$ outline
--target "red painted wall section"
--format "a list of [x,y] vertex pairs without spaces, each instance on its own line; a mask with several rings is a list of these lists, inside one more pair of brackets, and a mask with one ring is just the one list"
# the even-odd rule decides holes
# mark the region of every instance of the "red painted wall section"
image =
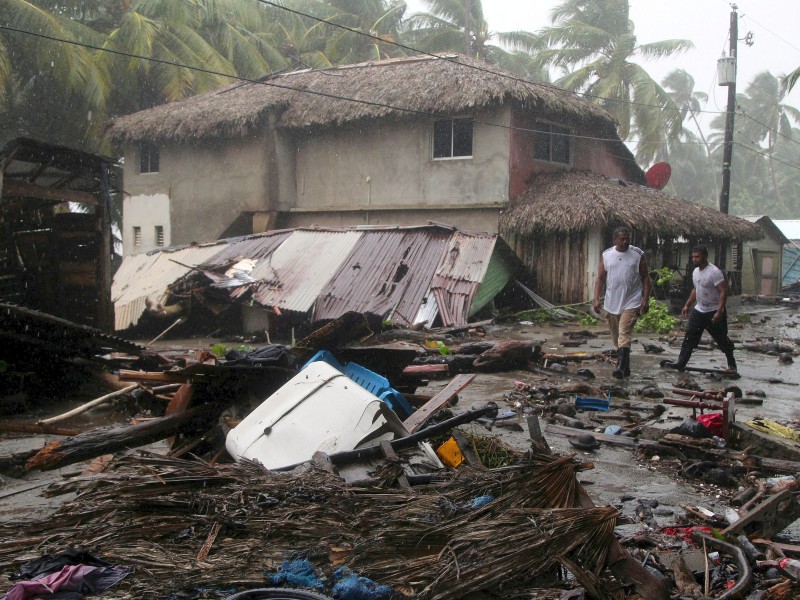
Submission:
[[[572,139],[571,151],[572,165],[567,165],[534,159],[534,135],[533,131],[536,127],[536,116],[522,112],[518,109],[512,109],[511,115],[509,197],[512,201],[528,188],[528,183],[535,174],[553,172],[570,168],[587,170],[614,178],[629,179],[629,173],[639,168],[634,164],[627,164],[631,159],[619,155],[613,144],[597,139],[590,139],[594,136],[601,137],[600,133],[572,130],[578,136]],[[571,123],[545,120],[566,127],[571,127]]]

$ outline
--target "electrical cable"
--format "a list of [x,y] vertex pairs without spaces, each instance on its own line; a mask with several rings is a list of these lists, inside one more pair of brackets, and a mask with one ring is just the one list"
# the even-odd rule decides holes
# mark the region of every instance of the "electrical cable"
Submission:
[[[251,84],[263,85],[300,93],[305,93],[329,98],[399,111],[422,116],[441,118],[454,118],[450,115],[401,107],[379,102],[352,98],[313,90],[296,88],[266,80],[265,78],[253,79],[238,75],[216,71],[166,60],[126,52],[35,32],[15,28],[5,25],[0,25],[0,29],[41,38],[51,41],[79,46],[85,48],[109,53],[120,56],[201,72],[206,74],[220,76]],[[516,131],[536,133],[545,133],[548,131],[507,125],[473,119],[473,123]],[[645,144],[645,142],[625,142],[619,138],[614,138],[579,135],[571,133],[569,137],[598,141],[605,141],[617,143],[628,143],[635,146]],[[571,93],[559,88],[554,88],[561,93]],[[619,157],[629,162],[636,161],[623,157]],[[536,86],[538,82],[526,82]],[[217,90],[217,93],[224,93],[226,90]],[[659,143],[650,141],[651,145]]]
[[[339,28],[349,32],[367,37],[383,43],[393,45],[416,54],[420,54],[446,60],[462,66],[522,83],[539,85],[560,91],[565,90],[547,82],[543,82],[526,79],[509,73],[502,73],[481,66],[464,63],[457,60],[430,53],[413,47],[352,28],[279,4],[270,0],[256,0],[256,2],[293,13],[299,16],[311,19],[327,25]],[[637,102],[630,100],[624,100],[594,95],[586,92],[572,91],[572,93],[585,98],[610,102],[623,103],[629,105],[663,109],[663,106]],[[714,114],[718,114],[714,111],[699,111]]]

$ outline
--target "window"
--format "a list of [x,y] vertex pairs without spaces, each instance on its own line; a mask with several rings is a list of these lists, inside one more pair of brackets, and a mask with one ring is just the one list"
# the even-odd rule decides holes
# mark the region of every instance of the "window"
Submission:
[[434,122],[433,147],[433,155],[434,159],[472,156],[473,134],[473,121],[469,119],[445,119]]
[[164,227],[158,224],[155,228],[155,245],[159,247],[163,247],[165,243],[164,236]]
[[155,145],[147,143],[142,143],[139,145],[140,165],[140,173],[154,173],[159,172],[159,148]]
[[570,164],[570,129],[546,123],[537,122],[535,126],[534,141],[534,157],[539,160],[568,164]]
[[142,243],[141,228],[140,226],[133,226],[133,243],[134,247],[141,247]]

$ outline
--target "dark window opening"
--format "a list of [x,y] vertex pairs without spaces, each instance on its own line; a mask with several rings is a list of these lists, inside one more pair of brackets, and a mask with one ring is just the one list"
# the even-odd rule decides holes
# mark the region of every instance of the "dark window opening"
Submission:
[[534,140],[534,157],[539,160],[568,164],[570,163],[570,130],[566,128],[544,123],[537,123],[535,127]]
[[140,165],[140,173],[154,173],[159,172],[159,147],[152,144],[147,143],[143,143],[139,145]]
[[472,157],[473,135],[473,121],[469,119],[445,119],[434,122],[433,149],[433,158]]

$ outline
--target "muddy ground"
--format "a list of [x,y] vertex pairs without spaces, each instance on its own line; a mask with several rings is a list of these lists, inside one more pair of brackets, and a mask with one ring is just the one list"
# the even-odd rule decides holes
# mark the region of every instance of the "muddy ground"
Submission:
[[[684,513],[681,504],[699,505],[724,514],[726,505],[726,493],[712,485],[688,483],[675,475],[680,466],[666,459],[656,462],[638,458],[633,451],[603,444],[598,450],[584,455],[596,468],[581,473],[581,480],[597,505],[616,505],[628,518],[620,533],[632,533],[643,528],[634,513],[638,499],[657,499],[660,505],[654,515],[660,526],[673,525]],[[735,382],[746,394],[761,390],[765,395],[763,406],[740,406],[737,415],[739,421],[760,417],[783,422],[800,421],[800,366],[781,364],[776,356],[736,349],[741,379]],[[51,482],[80,473],[86,464],[79,464],[48,472],[31,472],[19,477],[0,476],[0,519],[15,520],[44,518],[71,496],[44,498],[40,492]],[[630,392],[630,400],[640,404],[659,404],[661,400],[638,397],[637,390],[654,385],[668,394],[684,375],[660,368],[659,361],[678,356],[678,347],[668,345],[668,336],[638,334],[633,345],[632,376],[621,384]],[[800,313],[791,308],[757,305],[731,306],[731,337],[737,342],[773,339],[800,344]],[[598,335],[580,347],[564,347],[565,332],[588,328],[579,325],[558,327],[519,323],[489,326],[485,339],[542,341],[543,351],[558,353],[582,351],[599,352],[612,347],[604,322],[588,329]],[[543,375],[524,370],[480,375],[460,395],[460,401],[453,409],[455,413],[493,401],[498,403],[501,412],[515,409],[515,382],[540,383]],[[530,446],[524,414],[516,418],[490,426],[490,433],[522,451]],[[73,420],[68,425],[82,430],[102,425],[126,422],[131,415],[119,407],[115,409],[96,409]],[[53,436],[0,433],[0,454],[10,454],[44,446]],[[21,414],[9,420],[30,423],[68,410],[86,399],[77,399],[71,402],[52,404],[34,414]],[[691,414],[691,409],[672,407],[657,420],[647,421],[646,427],[669,429]],[[592,384],[617,383],[611,376],[612,364],[600,360],[582,364],[598,377]],[[691,361],[694,366],[724,367],[724,356],[717,351],[698,350]],[[160,348],[207,347],[219,340],[160,340]],[[557,453],[577,452],[563,435],[544,433],[548,444]],[[703,389],[724,387],[726,383],[702,375],[693,377]],[[447,384],[447,380],[432,381],[417,392],[433,395]],[[641,343],[654,343],[666,348],[663,354],[645,354]],[[783,535],[796,543],[800,536],[800,520]],[[577,380],[569,375],[547,375],[547,379],[554,384]],[[749,314],[749,322],[734,323],[738,314]],[[471,424],[483,434],[488,433],[485,425]],[[769,383],[770,378],[784,380],[781,384]],[[166,450],[161,443],[150,448]],[[608,423],[597,423],[600,430]]]

